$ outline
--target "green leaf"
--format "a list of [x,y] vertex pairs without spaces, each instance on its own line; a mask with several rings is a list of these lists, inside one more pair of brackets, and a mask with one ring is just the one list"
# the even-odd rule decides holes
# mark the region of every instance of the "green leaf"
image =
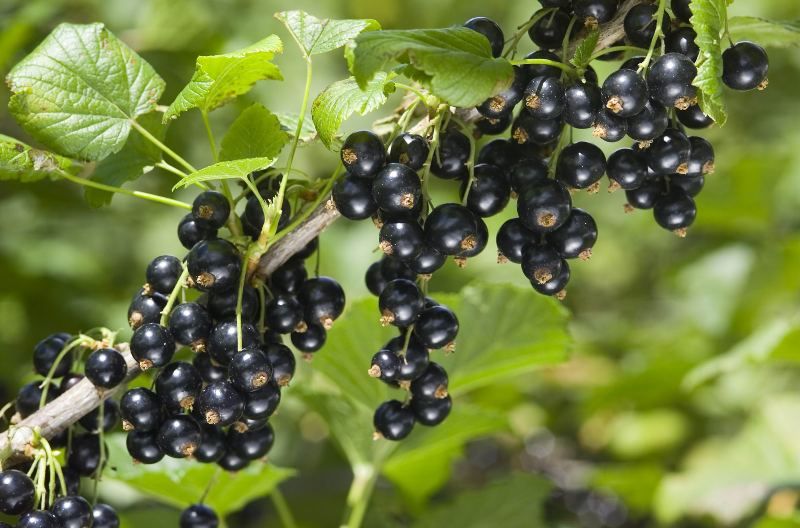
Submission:
[[[278,112],[274,114],[278,117],[281,124],[282,129],[288,134],[290,138],[293,138],[297,130],[297,126],[299,119],[299,114],[295,113]],[[308,119],[304,119],[299,139],[301,144],[310,144],[318,138],[317,132],[312,120]]]
[[[140,134],[134,134],[125,145],[122,150],[104,159],[98,163],[90,179],[95,181],[117,187],[122,186],[125,182],[132,181],[153,170],[155,164],[162,160],[162,153],[160,149]],[[163,141],[167,128],[162,124],[159,116],[155,112],[141,117],[140,124],[158,139]],[[85,198],[92,207],[100,207],[110,204],[114,193],[109,192],[85,186]]]
[[212,180],[233,179],[245,179],[250,173],[267,168],[273,164],[275,160],[272,158],[261,157],[263,158],[251,158],[220,162],[209,166],[190,174],[177,183],[173,188],[173,190],[187,187],[196,183]]
[[201,497],[212,478],[216,478],[212,488],[204,503],[213,508],[220,517],[239,510],[254,499],[268,495],[280,482],[294,475],[294,470],[258,463],[254,463],[238,473],[219,472],[215,465],[199,464],[195,461],[166,458],[156,465],[134,464],[125,447],[125,434],[114,434],[108,438],[109,458],[115,462],[105,471],[104,479],[125,484],[155,500],[180,508],[193,504]]
[[0,134],[0,180],[18,180],[24,182],[32,182],[47,178],[55,180],[61,177],[59,171],[65,171],[75,175],[83,168],[80,164],[68,158],[46,151],[34,148],[11,137]]
[[103,24],[78,25],[61,24],[32,52],[15,66],[7,76],[7,83],[12,93],[9,108],[16,119],[29,134],[60,154],[91,160],[99,160],[122,149],[129,135],[133,120],[154,110],[164,88],[164,82],[148,63],[106,29]]
[[191,80],[182,90],[164,114],[164,122],[177,117],[183,112],[193,108],[198,108],[204,112],[208,112],[226,104],[240,95],[248,92],[257,81],[270,79],[275,80],[282,80],[282,75],[279,68],[271,62],[275,54],[283,52],[282,42],[277,36],[272,35],[248,47],[225,54],[209,56],[201,56],[197,58],[195,72]]
[[446,526],[453,526],[461,528],[482,528],[500,526],[512,527],[521,526],[547,526],[543,516],[543,505],[550,492],[551,484],[544,478],[528,474],[512,474],[511,476],[490,483],[478,490],[463,492],[448,504],[437,507],[412,526],[416,528],[440,528]]
[[360,34],[345,51],[351,72],[362,89],[366,88],[368,82],[380,71],[385,71],[400,65],[409,65],[414,71],[408,74],[415,79],[430,79],[426,83],[433,93],[451,105],[462,107],[474,106],[509,86],[513,79],[513,68],[508,60],[501,58],[493,58],[489,42],[483,35],[463,27],[420,30],[391,30]]
[[581,70],[585,69],[589,64],[598,42],[600,33],[599,28],[595,28],[589,32],[576,48],[574,55],[570,62]]
[[219,159],[223,161],[251,158],[276,158],[290,138],[283,130],[277,117],[261,104],[255,103],[243,111],[233,123],[222,140]]
[[800,46],[800,20],[790,21],[775,21],[754,17],[731,17],[729,21],[729,30],[734,41],[746,40],[756,42],[765,47],[791,47]]
[[704,112],[720,126],[724,125],[727,119],[723,95],[723,85],[721,80],[722,70],[722,34],[727,18],[727,6],[731,0],[692,0],[690,7],[693,14],[691,20],[692,26],[697,34],[695,41],[700,49],[697,65],[698,73],[692,84],[698,88],[699,103]]
[[277,13],[273,16],[285,25],[306,56],[325,53],[340,48],[365,31],[380,30],[380,24],[374,19],[345,19],[341,20],[329,19],[319,19],[302,11],[294,10]]
[[355,112],[364,115],[382,106],[386,101],[387,97],[386,92],[391,83],[387,83],[387,73],[379,72],[366,84],[363,91],[353,77],[335,82],[326,88],[314,101],[312,107],[312,118],[316,129],[322,142],[330,149],[332,140],[337,133],[343,121]]

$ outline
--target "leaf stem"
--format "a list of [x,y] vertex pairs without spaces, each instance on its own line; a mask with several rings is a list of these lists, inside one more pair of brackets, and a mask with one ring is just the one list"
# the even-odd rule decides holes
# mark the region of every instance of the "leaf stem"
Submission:
[[257,247],[255,244],[251,244],[244,256],[241,268],[238,288],[236,308],[235,312],[237,335],[237,351],[241,351],[243,347],[242,324],[242,317],[243,295],[244,287],[247,279],[248,271],[248,266],[253,252],[257,251]]
[[297,528],[297,525],[290,508],[284,496],[277,486],[270,492],[270,497],[281,521],[284,528]]
[[161,313],[160,326],[166,326],[169,320],[169,315],[177,299],[179,294],[185,285],[186,284],[186,280],[189,276],[189,272],[185,263],[182,263],[183,271],[171,293],[165,306]]
[[207,111],[201,109],[201,114],[203,123],[205,128],[208,139],[212,157],[215,163],[218,161],[218,154],[214,137],[211,128],[209,120]]
[[416,95],[423,103],[427,105],[426,101],[429,97],[429,95],[424,93],[419,89],[413,86],[393,81],[391,82],[397,87],[412,93]]
[[663,30],[662,25],[666,7],[667,0],[659,0],[658,8],[654,16],[656,23],[655,31],[647,54],[644,59],[640,64],[637,73],[645,72],[646,73],[654,53],[656,44],[663,35]]
[[625,51],[640,52],[644,50],[644,48],[640,48],[635,46],[623,45],[613,46],[599,50],[595,51],[590,57],[590,62],[595,60],[600,57],[604,55],[612,53]]
[[75,176],[63,170],[59,170],[59,175],[68,180],[83,186],[90,187],[109,192],[127,195],[187,210],[192,210],[191,204],[157,195],[140,191],[134,191],[118,187],[111,186],[90,180],[79,176]]
[[183,158],[168,147],[137,122],[133,120],[129,121],[133,127],[149,141],[171,157],[190,172],[196,172],[197,170]]
[[155,164],[155,166],[173,174],[177,176],[182,179],[188,177],[188,174],[175,167],[164,161],[160,161]]
[[373,492],[378,476],[378,472],[375,466],[368,464],[361,464],[353,466],[354,477],[350,489],[348,493],[347,502],[349,512],[343,525],[342,528],[359,528],[362,523],[368,507],[370,498]]

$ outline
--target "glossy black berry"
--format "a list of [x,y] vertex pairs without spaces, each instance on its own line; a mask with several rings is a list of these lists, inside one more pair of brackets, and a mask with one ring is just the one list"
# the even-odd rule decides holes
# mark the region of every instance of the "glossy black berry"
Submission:
[[[38,343],[34,348],[33,360],[34,368],[39,375],[47,376],[55,364],[58,357],[72,336],[64,333],[58,333],[49,336]],[[73,361],[73,354],[70,352],[60,359],[58,364],[53,371],[53,378],[59,378],[65,375],[70,371]]]
[[86,360],[85,367],[85,375],[95,386],[108,389],[115,387],[124,379],[127,372],[127,366],[124,357],[116,350],[109,348],[97,350],[91,353]]
[[676,129],[668,129],[663,135],[655,139],[649,147],[644,151],[649,167],[657,174],[665,175],[674,173],[685,174],[688,172],[688,164],[690,155],[691,147],[690,141],[684,133]]
[[505,171],[518,162],[514,147],[508,140],[500,139],[495,139],[485,144],[479,151],[477,159],[477,163],[488,163],[499,167]]
[[[232,321],[225,321],[218,324],[212,329],[207,342],[206,349],[214,361],[220,365],[227,366],[238,350],[238,335],[237,324],[235,320]],[[247,348],[258,346],[261,340],[258,330],[251,324],[244,323],[241,325],[242,335],[242,348]]]
[[528,34],[533,43],[544,49],[551,49],[560,48],[567,33],[570,22],[570,16],[561,11],[554,11],[539,18],[528,30]]
[[219,521],[217,514],[209,507],[203,504],[193,504],[181,512],[179,523],[180,528],[217,528]]
[[196,350],[203,350],[212,327],[212,322],[207,310],[199,304],[194,302],[188,302],[186,303],[181,303],[172,310],[169,321],[169,330],[176,342],[183,345],[190,346]]
[[381,324],[386,325],[390,324],[401,327],[412,325],[423,306],[424,297],[415,283],[405,279],[397,279],[388,283],[379,296],[379,307],[381,314]]
[[703,129],[710,126],[715,122],[711,118],[704,113],[699,105],[693,105],[686,109],[687,110],[676,109],[676,115],[681,124],[688,128],[695,129]]
[[166,365],[173,357],[175,350],[175,342],[170,332],[164,327],[156,323],[148,323],[137,328],[132,337],[130,343],[130,350],[132,355],[137,361],[142,370],[146,370],[152,367],[160,367]]
[[498,249],[498,261],[503,262],[507,260],[516,263],[521,263],[522,259],[522,254],[525,246],[536,241],[536,234],[524,226],[518,218],[514,218],[507,221],[498,229],[496,237],[496,242]]
[[372,190],[373,199],[381,210],[390,215],[407,213],[417,207],[422,195],[421,182],[415,171],[405,165],[397,163],[388,163],[377,175],[374,180]]
[[304,353],[313,353],[320,350],[323,347],[327,337],[327,331],[323,325],[315,321],[311,321],[307,323],[307,328],[304,332],[292,331],[291,338],[292,344],[299,350]]
[[[264,210],[262,204],[256,196],[252,195],[247,200],[246,206],[242,216],[241,216],[244,232],[250,236],[253,240],[257,240],[264,226],[265,222]],[[291,206],[288,200],[284,199],[281,210],[281,213],[278,219],[278,231],[284,229],[289,223],[291,219]],[[271,198],[273,193],[269,193],[267,198]]]
[[[540,76],[557,77],[561,76],[562,70],[555,66],[544,64],[527,64],[522,66],[524,72],[526,77],[526,82],[522,89],[524,90],[527,80]],[[561,58],[551,51],[545,49],[541,49],[528,54],[523,58],[528,59],[543,59],[555,62],[560,62]],[[557,46],[561,46],[560,42]]]
[[577,82],[570,85],[566,88],[564,97],[565,103],[563,117],[566,123],[576,128],[581,129],[589,128],[594,124],[597,114],[602,106],[600,89],[596,84],[585,82]]
[[193,454],[194,459],[202,463],[213,463],[222,458],[226,450],[224,430],[219,427],[201,424],[201,432],[200,441]]
[[524,66],[514,66],[514,79],[509,87],[494,95],[477,107],[478,112],[484,117],[492,119],[500,119],[509,117],[515,107],[522,99],[524,91],[530,78],[527,73]]
[[115,510],[109,505],[101,503],[96,503],[92,509],[93,521],[92,528],[119,528],[120,524],[119,518]]
[[422,275],[430,275],[442,267],[446,261],[446,257],[435,249],[425,245],[417,255],[407,263],[409,267],[415,274]]
[[[625,34],[629,41],[635,46],[642,48],[648,49],[655,35],[657,25],[655,17],[658,7],[654,5],[641,4],[632,7],[625,16],[624,21],[624,26]],[[665,35],[670,25],[670,18],[668,14],[663,13],[662,26],[662,35]]]
[[32,480],[24,473],[20,471],[11,469],[0,472],[0,512],[9,515],[19,515],[32,509],[34,504],[35,489]]
[[692,12],[690,8],[691,0],[671,0],[671,7],[672,11],[676,18],[677,18],[683,22],[689,23],[692,16]]
[[249,464],[251,462],[240,456],[230,449],[226,447],[226,450],[222,457],[217,461],[217,465],[228,472],[234,473],[246,468]]
[[187,256],[187,265],[189,273],[197,288],[203,291],[221,291],[233,288],[238,285],[241,262],[241,257],[235,246],[226,240],[216,239],[200,242],[194,246]]
[[413,258],[422,250],[424,242],[423,233],[422,229],[416,221],[395,221],[384,223],[380,230],[379,239],[379,245],[384,254],[404,260],[408,260]]
[[475,217],[476,229],[474,243],[471,243],[469,248],[458,254],[456,262],[459,265],[464,265],[465,261],[464,259],[474,257],[482,253],[489,241],[489,233],[487,223],[480,217]]
[[143,464],[154,464],[159,462],[163,459],[164,454],[158,443],[156,433],[147,431],[137,431],[135,430],[128,433],[126,437],[126,448],[128,453],[134,461]]
[[183,458],[191,456],[194,452],[199,444],[201,439],[201,430],[197,421],[189,415],[176,415],[168,418],[163,421],[157,433],[157,442],[163,453],[168,456],[174,458]]
[[251,392],[259,389],[265,385],[272,377],[272,368],[265,354],[258,348],[249,348],[238,352],[232,359],[228,369],[230,382],[239,390],[243,392]]
[[268,328],[281,334],[288,334],[303,322],[303,306],[295,297],[286,295],[279,295],[270,300],[265,306],[265,323]]
[[602,24],[610,21],[616,13],[618,5],[618,0],[573,0],[573,9],[575,16],[582,20],[595,21]]
[[641,152],[631,149],[623,148],[617,150],[608,157],[606,170],[609,179],[623,189],[628,190],[640,187],[645,180],[648,172],[646,160]]
[[470,141],[464,134],[454,129],[449,129],[441,134],[437,153],[433,158],[431,166],[431,172],[438,177],[446,179],[462,179],[467,172],[466,163],[470,155]]
[[477,227],[475,215],[467,208],[458,204],[441,204],[433,209],[426,219],[424,233],[426,244],[445,255],[459,255],[464,252],[473,249],[476,245]]
[[308,275],[304,262],[300,259],[292,258],[274,271],[270,278],[270,286],[273,294],[283,294],[296,295],[306,280]]
[[628,205],[636,209],[651,209],[666,191],[665,184],[662,178],[653,178],[645,181],[642,185],[637,188],[626,191],[626,197]]
[[651,99],[640,113],[627,119],[627,133],[630,138],[639,141],[651,141],[663,134],[669,125],[669,121],[666,109],[661,103]]
[[338,211],[346,218],[352,220],[362,220],[370,217],[377,211],[378,207],[373,198],[372,191],[372,182],[367,179],[349,175],[338,180],[334,186],[332,192],[332,197]]
[[387,282],[381,271],[381,265],[380,261],[376,261],[369,266],[365,274],[365,283],[370,293],[376,296],[380,294]]
[[590,214],[580,208],[573,208],[569,218],[566,223],[556,230],[546,235],[546,242],[557,251],[562,258],[569,259],[578,258],[587,259],[591,254],[591,249],[594,245],[598,236],[597,224]]
[[275,343],[271,343],[262,347],[273,370],[273,377],[280,387],[288,385],[294,375],[296,365],[296,361],[293,354],[289,348],[284,345]]
[[602,85],[602,100],[605,107],[613,113],[621,117],[627,118],[635,115],[642,111],[648,100],[648,85],[636,72],[626,69],[620,69],[608,76]]
[[693,199],[682,189],[674,186],[669,192],[659,198],[653,209],[654,218],[659,225],[665,229],[674,231],[685,229],[692,225],[697,215],[697,208]]
[[235,428],[231,428],[228,434],[226,441],[228,448],[244,459],[251,461],[260,459],[267,455],[274,443],[275,436],[274,431],[271,425],[268,423],[262,427],[242,432],[238,432]]
[[696,196],[703,190],[705,183],[705,176],[701,175],[680,175],[676,174],[669,176],[669,183],[670,187],[677,187],[683,190],[687,194],[692,197]]
[[606,159],[601,149],[592,143],[586,142],[576,142],[565,147],[561,152],[558,159],[556,173],[558,179],[566,185],[573,188],[584,189],[599,181],[605,172],[606,164]]
[[429,146],[427,141],[419,135],[407,133],[402,133],[395,138],[392,142],[389,149],[389,161],[393,163],[399,163],[407,166],[416,171],[420,170],[427,159],[429,152]]
[[666,51],[672,53],[678,53],[684,55],[694,62],[696,62],[700,51],[695,41],[697,36],[696,32],[691,27],[681,27],[667,34],[665,41]]
[[569,192],[563,183],[557,181],[549,180],[537,185],[532,185],[523,190],[518,198],[517,205],[518,216],[525,227],[537,233],[542,233],[555,230],[563,224],[568,219],[572,206],[572,202]]
[[666,53],[654,61],[647,75],[647,83],[651,97],[668,108],[676,107],[681,108],[686,108],[696,103],[696,97],[697,89],[691,84],[697,74],[697,69],[691,59],[684,55],[677,53]]
[[227,378],[227,368],[215,364],[208,353],[197,353],[191,362],[197,370],[204,382],[209,383],[223,380]]
[[421,376],[412,382],[410,387],[412,398],[419,399],[441,399],[447,397],[448,393],[448,376],[444,368],[432,361]]
[[59,385],[59,393],[63,393],[67,391],[73,387],[82,380],[85,379],[83,375],[75,373],[67,373],[62,379]]
[[386,152],[382,142],[378,136],[372,132],[364,130],[352,133],[346,139],[341,149],[340,154],[342,162],[349,173],[355,176],[367,178],[374,177],[386,162]]
[[82,497],[78,496],[67,496],[56,499],[51,508],[51,512],[60,522],[61,528],[86,528],[92,526],[92,508],[88,501]]
[[69,467],[78,472],[82,477],[89,477],[95,475],[100,467],[101,451],[100,436],[92,433],[84,433],[73,437],[70,450],[67,457],[67,463]]
[[509,201],[511,189],[504,173],[497,166],[486,164],[479,164],[474,167],[474,178],[471,185],[466,181],[462,182],[460,194],[463,197],[469,185],[469,192],[466,205],[475,215],[482,217],[490,217],[502,211]]
[[160,399],[171,412],[178,412],[192,407],[198,394],[202,387],[203,380],[197,369],[189,362],[178,361],[166,365],[159,373],[155,382],[156,392]]
[[687,176],[701,176],[713,173],[715,169],[715,155],[713,147],[710,142],[700,137],[694,136],[689,138],[691,149],[688,164]]
[[560,272],[547,282],[541,283],[536,280],[531,280],[531,285],[535,291],[541,294],[551,296],[563,295],[570,278],[570,269],[566,260],[561,263]]
[[452,399],[449,395],[443,398],[425,399],[412,399],[411,403],[411,407],[417,423],[426,426],[435,426],[443,422],[450,413],[452,406]]
[[430,356],[428,350],[416,336],[412,333],[406,342],[406,336],[402,335],[394,338],[387,343],[383,348],[398,355],[401,360],[400,368],[397,374],[397,381],[411,381],[419,377],[426,369],[430,361]]
[[410,280],[416,280],[416,273],[408,266],[406,262],[396,258],[388,256],[384,256],[380,261],[382,273],[387,282],[395,279],[402,278]]
[[547,180],[549,178],[547,165],[540,159],[527,159],[519,162],[512,167],[508,172],[508,179],[511,185],[511,189],[520,194],[527,186],[539,184]]
[[127,390],[120,400],[120,412],[123,422],[123,428],[126,430],[135,430],[151,432],[157,430],[160,424],[162,416],[162,403],[157,394],[143,387]]
[[509,113],[505,115],[497,118],[489,118],[481,115],[475,122],[476,129],[483,135],[498,135],[506,131],[511,124],[513,115]]
[[331,327],[334,321],[341,315],[344,310],[346,300],[344,291],[340,284],[333,278],[321,276],[306,281],[301,288],[298,298],[305,309],[305,317],[307,321],[317,321],[327,329]]
[[532,79],[527,86],[524,93],[524,101],[526,110],[533,116],[539,119],[554,119],[558,117],[562,114],[565,105],[564,92],[564,88],[558,77],[540,76]]
[[154,258],[148,265],[146,269],[146,280],[150,288],[162,294],[169,295],[175,287],[183,270],[180,260],[174,256],[168,255],[165,255]]
[[403,360],[395,353],[389,350],[383,349],[375,354],[372,358],[370,368],[368,372],[370,376],[381,380],[388,383],[393,383],[397,381],[397,377]]
[[[34,413],[40,408],[40,402],[43,394],[43,390],[40,386],[43,380],[37,380],[23,386],[18,393],[15,402],[15,409],[20,415],[22,419]],[[52,383],[46,385],[48,389],[45,403],[48,403],[60,395],[58,386]]]
[[160,321],[162,311],[168,299],[162,294],[156,292],[150,293],[143,287],[133,298],[128,309],[128,322],[131,328],[135,330],[143,324],[150,323],[156,323]]
[[104,432],[110,432],[116,427],[119,421],[120,417],[119,407],[116,401],[107,398],[102,405],[102,423],[101,420],[101,407],[97,407],[80,419],[79,424],[90,433],[97,433],[101,430]]
[[548,243],[538,243],[526,246],[523,252],[522,266],[522,270],[526,277],[533,283],[544,284],[550,281],[560,273],[563,262],[562,257],[554,247]]
[[615,114],[606,108],[602,108],[598,113],[593,128],[593,136],[598,137],[603,140],[609,142],[616,142],[622,140],[628,132],[628,120]]
[[494,57],[499,57],[502,53],[504,42],[504,38],[503,31],[497,23],[491,19],[486,17],[475,17],[468,20],[464,23],[464,27],[471,29],[485,36],[488,40]]
[[190,212],[181,220],[178,226],[178,238],[182,245],[187,249],[192,249],[198,243],[203,240],[210,240],[217,237],[217,229],[206,223],[197,221]]
[[636,72],[638,71],[641,63],[645,60],[644,56],[637,55],[630,58],[626,60],[620,65],[619,69],[625,69],[630,70]]
[[[236,317],[236,309],[238,293],[238,288],[231,288],[231,289],[218,292],[209,292],[208,296],[207,309],[209,314],[213,319],[218,320],[230,319]],[[258,316],[259,306],[258,293],[251,285],[245,285],[242,297],[242,320],[246,322],[254,322]]]
[[245,402],[243,413],[243,417],[250,420],[265,420],[271,416],[276,410],[281,400],[281,393],[280,388],[276,382],[272,380],[254,391],[247,392],[244,396]]
[[415,421],[414,415],[410,408],[405,406],[400,402],[396,400],[391,400],[381,404],[375,412],[373,422],[377,435],[386,439],[396,441],[401,440],[409,435],[413,428]]
[[563,128],[563,122],[560,118],[552,119],[539,119],[526,112],[520,114],[515,120],[512,125],[511,137],[519,145],[525,145],[529,144],[540,145],[545,145],[557,140]]
[[747,41],[741,41],[724,51],[722,55],[723,65],[722,81],[730,88],[741,91],[764,87],[768,72],[769,65],[767,53],[760,45]]
[[414,327],[414,333],[424,346],[430,349],[438,349],[452,344],[455,339],[459,329],[459,323],[455,313],[445,306],[439,305],[427,308],[420,312]]
[[19,528],[61,528],[62,524],[51,512],[43,510],[35,510],[27,513],[21,516],[16,526]]
[[198,222],[205,223],[214,229],[218,229],[224,226],[227,221],[230,214],[230,204],[224,195],[216,191],[204,191],[194,199],[192,207],[192,215]]

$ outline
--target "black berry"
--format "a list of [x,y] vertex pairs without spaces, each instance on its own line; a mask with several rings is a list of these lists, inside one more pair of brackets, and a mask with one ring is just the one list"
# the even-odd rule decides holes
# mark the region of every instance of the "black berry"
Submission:
[[207,310],[199,304],[194,302],[181,303],[173,309],[170,315],[169,322],[169,330],[176,342],[191,347],[196,350],[203,350],[212,327],[212,322]]
[[[227,366],[238,350],[238,333],[236,321],[225,321],[216,325],[212,330],[207,342],[206,348],[212,359],[220,365]],[[241,325],[242,337],[242,348],[248,348],[259,345],[261,340],[258,330],[251,324],[244,323]]]
[[396,441],[401,440],[409,435],[413,428],[415,421],[413,412],[407,407],[397,400],[390,400],[380,405],[374,415],[373,422],[377,435],[386,439]]
[[485,36],[488,40],[494,57],[499,57],[502,53],[504,42],[504,37],[503,32],[499,25],[491,19],[484,17],[475,17],[468,20],[464,23],[464,27],[471,29]]
[[697,209],[694,200],[682,189],[673,187],[669,192],[658,199],[653,209],[654,218],[661,227],[672,231],[681,230],[689,227],[695,220],[697,213]]
[[182,410],[191,409],[202,387],[203,380],[197,369],[189,362],[178,361],[166,365],[159,373],[155,382],[156,393],[160,399],[171,412],[178,412]]
[[164,458],[164,453],[158,443],[157,437],[155,432],[134,430],[128,433],[126,437],[126,448],[128,453],[134,461],[144,464],[154,464],[159,462]]
[[34,504],[35,489],[32,480],[24,473],[20,471],[11,469],[0,472],[0,512],[9,515],[19,515],[32,509]]
[[636,115],[644,108],[648,99],[648,85],[636,72],[626,69],[620,69],[608,76],[602,85],[602,100],[605,107],[618,116],[626,118]]
[[[497,214],[503,210],[509,201],[511,190],[506,177],[502,171],[497,166],[486,164],[479,164],[474,167],[474,179],[469,187],[469,192],[466,205],[476,216],[487,217]],[[461,187],[461,197],[465,193],[468,187],[468,181],[463,181]]]
[[496,240],[498,251],[498,260],[502,262],[504,259],[516,263],[521,263],[523,251],[526,245],[536,242],[536,234],[530,230],[526,228],[518,218],[507,220],[497,231]]
[[552,231],[558,228],[568,219],[572,206],[571,198],[568,190],[561,182],[548,180],[537,185],[532,185],[523,190],[519,196],[517,203],[518,215],[524,226],[538,233]]
[[232,359],[228,367],[229,377],[231,383],[239,390],[243,392],[252,392],[257,390],[264,386],[272,377],[272,368],[265,354],[259,348],[250,348],[238,352]]
[[85,375],[95,386],[108,389],[112,388],[121,383],[127,373],[127,365],[124,358],[117,350],[109,348],[104,348],[91,353],[87,359],[85,365]]
[[241,257],[235,246],[226,240],[216,239],[198,242],[187,255],[187,265],[189,273],[197,288],[203,291],[221,291],[232,288],[238,285],[241,262]]
[[139,327],[134,333],[130,342],[130,350],[132,355],[137,361],[142,370],[146,370],[152,367],[160,367],[165,365],[171,360],[175,350],[175,342],[170,332],[164,327],[156,323],[148,323]]
[[[38,343],[34,348],[33,361],[36,372],[43,376],[47,376],[55,364],[57,358],[72,336],[64,333],[58,333],[49,336]],[[53,378],[59,378],[65,375],[70,371],[73,361],[73,356],[71,352],[63,357],[53,371]]]
[[345,141],[340,152],[342,162],[349,173],[355,176],[369,178],[374,177],[383,166],[386,160],[386,152],[382,142],[378,136],[369,131],[358,131],[349,135]]
[[159,446],[164,454],[173,458],[183,458],[192,456],[200,442],[201,438],[201,430],[199,425],[195,419],[187,415],[175,415],[164,420],[159,429],[157,435],[157,441]]
[[668,108],[676,107],[681,108],[686,108],[696,103],[696,88],[692,86],[692,82],[697,74],[697,70],[692,60],[686,56],[678,53],[667,53],[656,59],[651,66],[647,76],[647,83],[651,97]]
[[192,209],[192,214],[198,222],[205,223],[215,229],[223,227],[227,221],[231,210],[229,202],[223,194],[215,191],[204,191],[194,199]]
[[209,507],[203,504],[193,504],[181,512],[179,523],[180,528],[216,528],[219,524],[219,520],[217,514]]
[[414,326],[414,333],[424,346],[430,349],[438,349],[452,344],[458,333],[459,327],[458,319],[453,311],[446,307],[441,305],[437,305],[425,309],[421,311]]
[[591,249],[594,245],[598,235],[597,224],[591,215],[579,208],[573,208],[569,218],[566,223],[556,230],[546,235],[547,243],[557,251],[561,257],[566,259],[577,258],[587,259],[591,254]]
[[372,182],[367,179],[356,176],[349,175],[337,181],[332,190],[332,197],[338,211],[346,218],[352,220],[362,220],[370,217],[377,211],[378,206],[373,198],[372,191]]
[[724,51],[722,55],[723,67],[722,80],[729,87],[735,90],[750,90],[756,88],[763,88],[767,79],[769,65],[767,54],[761,46],[747,41],[742,41]]

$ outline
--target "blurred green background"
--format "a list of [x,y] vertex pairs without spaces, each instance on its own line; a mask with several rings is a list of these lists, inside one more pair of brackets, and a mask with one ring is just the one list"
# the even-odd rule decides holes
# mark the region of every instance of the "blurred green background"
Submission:
[[[427,505],[408,501],[391,484],[380,480],[365,526],[410,526],[465,491],[520,472],[543,476],[554,485],[544,505],[548,526],[579,527],[620,526],[800,526],[796,507],[800,485],[800,142],[800,54],[797,49],[770,50],[770,88],[764,93],[727,94],[731,118],[726,128],[701,132],[716,146],[716,169],[698,200],[699,218],[685,240],[659,229],[648,212],[623,213],[623,194],[580,196],[578,200],[599,222],[600,236],[591,261],[575,263],[566,301],[574,340],[569,361],[478,392],[472,400],[483,407],[507,410],[502,433],[470,442],[453,465],[453,474]],[[174,232],[182,212],[117,196],[109,208],[92,209],[83,201],[82,190],[61,181],[30,185],[2,182],[0,186],[0,400],[10,400],[22,380],[31,377],[30,356],[34,344],[49,332],[106,326],[125,330],[127,303],[144,279],[142,270],[155,255],[182,252]],[[4,74],[58,23],[101,21],[148,60],[169,84],[162,102],[169,102],[192,74],[195,56],[237,49],[275,32],[284,39],[287,51],[276,59],[287,81],[261,83],[247,97],[212,114],[212,126],[220,136],[242,108],[257,99],[276,112],[293,112],[299,106],[305,65],[273,13],[285,9],[304,9],[319,17],[375,18],[387,29],[449,26],[479,15],[493,17],[510,33],[539,6],[535,1],[517,2],[393,0],[332,0],[271,2],[250,0],[5,0],[0,3],[0,73]],[[316,415],[291,398],[278,419],[279,445],[270,460],[300,472],[281,487],[302,526],[335,526],[340,518],[351,471]],[[376,257],[374,227],[340,221],[322,237],[322,271],[341,280],[351,300],[367,295],[362,273]],[[433,292],[456,292],[473,280],[526,283],[516,268],[496,266],[494,243],[464,270],[448,264],[430,283]],[[168,143],[198,166],[211,162],[198,112],[191,112],[169,128]],[[140,497],[127,495],[108,484],[104,496],[122,507],[128,526],[171,525],[178,511],[155,505],[142,509]],[[795,0],[737,0],[730,13],[787,20],[799,17]],[[316,58],[313,94],[348,74],[340,51]],[[329,174],[338,158],[318,145],[300,150],[300,168],[318,176]],[[256,500],[231,526],[278,525],[273,504]],[[141,178],[136,187],[167,194],[174,178],[158,171]],[[0,132],[24,138],[6,110],[8,91],[0,88]],[[345,130],[368,126],[381,113],[348,121]],[[488,223],[493,233],[511,213],[511,209]],[[435,191],[455,198],[456,187],[441,185]],[[614,65],[601,64],[601,79]],[[369,422],[353,433],[369,434]],[[374,351],[363,349],[364,365]]]

